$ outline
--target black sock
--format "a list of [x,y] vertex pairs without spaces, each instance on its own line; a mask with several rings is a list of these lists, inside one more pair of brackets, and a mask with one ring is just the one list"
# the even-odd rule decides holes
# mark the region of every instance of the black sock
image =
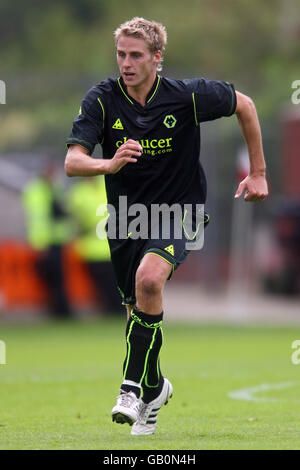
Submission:
[[[149,359],[150,359],[152,363],[156,355],[152,352],[156,342],[156,337],[160,337],[161,333],[160,328],[162,323],[163,313],[156,315],[152,315],[145,313],[134,307],[129,318],[126,329],[127,352],[123,366],[123,380],[133,381],[139,384],[143,383],[146,373],[147,375]],[[132,391],[139,397],[140,388],[130,385],[121,384],[121,390],[128,391]],[[157,354],[157,349],[153,352]],[[155,366],[157,361],[156,359]]]
[[154,346],[149,355],[147,371],[145,375],[142,383],[143,393],[143,402],[148,403],[156,398],[161,392],[164,382],[160,367],[159,354],[162,344],[162,332],[160,327],[160,330],[157,334],[155,341]]
[[135,385],[122,384],[121,387],[121,391],[128,392],[132,391],[133,392],[134,392],[138,399],[140,397],[141,389],[138,387],[133,386]]

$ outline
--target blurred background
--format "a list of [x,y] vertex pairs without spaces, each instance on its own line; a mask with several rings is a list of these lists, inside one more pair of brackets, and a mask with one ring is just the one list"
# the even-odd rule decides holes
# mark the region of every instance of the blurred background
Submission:
[[[300,4],[300,0],[249,1],[193,0],[152,1],[116,0],[27,0],[26,4],[1,0],[0,9],[0,84],[0,319],[63,317],[86,317],[123,314],[111,271],[107,242],[96,239],[96,207],[106,200],[102,179],[67,178],[64,173],[65,142],[84,95],[91,86],[110,76],[117,76],[113,32],[120,23],[134,16],[141,16],[161,22],[167,27],[168,42],[164,57],[163,75],[178,78],[202,77],[233,82],[237,90],[248,95],[254,100],[261,123],[270,192],[269,198],[260,205],[233,199],[238,184],[247,171],[248,159],[236,116],[203,124],[201,160],[208,178],[208,196],[206,208],[212,219],[206,231],[204,248],[190,256],[166,286],[166,307],[169,319],[200,319],[216,321],[300,321]],[[97,148],[93,156],[101,158],[101,148]]]

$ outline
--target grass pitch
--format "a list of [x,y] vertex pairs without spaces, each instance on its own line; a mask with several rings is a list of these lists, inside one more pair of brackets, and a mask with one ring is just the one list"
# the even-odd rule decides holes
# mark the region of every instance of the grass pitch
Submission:
[[0,449],[100,449],[104,450],[129,449],[161,450],[242,449],[300,449],[300,393],[300,366],[292,363],[292,342],[300,337],[300,328],[212,326],[173,324],[165,322],[163,348],[161,354],[162,371],[174,385],[174,394],[168,405],[160,411],[156,434],[149,436],[130,436],[130,426],[112,423],[110,413],[119,391],[125,348],[124,333],[126,320],[114,319],[89,322],[66,322],[29,325],[0,325],[0,340],[5,341],[7,364],[0,367]]

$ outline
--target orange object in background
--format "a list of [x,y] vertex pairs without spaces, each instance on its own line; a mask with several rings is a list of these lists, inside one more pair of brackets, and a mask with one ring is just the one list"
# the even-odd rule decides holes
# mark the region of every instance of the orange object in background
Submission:
[[64,246],[63,262],[66,284],[67,294],[70,300],[70,302],[78,306],[94,303],[96,300],[95,288],[89,273],[85,264],[71,244]]
[[9,241],[5,241],[0,244],[0,288],[2,295],[4,309],[15,307],[32,305],[33,306],[40,306],[46,303],[47,299],[47,290],[43,283],[36,274],[35,269],[36,252],[24,243]]
[[[0,242],[0,275],[1,311],[6,313],[11,308],[32,308],[34,309],[46,306],[48,298],[47,286],[43,280],[39,277],[35,268],[35,264],[39,254],[28,245],[26,243],[8,240]],[[95,293],[92,281],[87,271],[83,261],[79,258],[71,244],[64,248],[64,267],[67,292],[71,303],[77,306],[94,303],[95,298]]]

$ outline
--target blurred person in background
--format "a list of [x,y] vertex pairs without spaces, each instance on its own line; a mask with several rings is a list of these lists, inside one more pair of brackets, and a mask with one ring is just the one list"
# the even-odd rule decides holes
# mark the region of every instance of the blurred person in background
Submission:
[[95,287],[98,300],[98,310],[104,313],[113,314],[123,313],[123,309],[120,300],[120,295],[117,290],[115,277],[111,263],[110,251],[107,239],[99,239],[96,234],[96,229],[99,218],[96,214],[97,208],[101,205],[107,203],[104,177],[102,176],[92,178],[79,181],[72,184],[67,195],[69,211],[75,223],[75,238],[73,245],[80,257],[85,263],[91,276]]
[[267,292],[292,296],[298,296],[300,293],[300,201],[295,199],[281,201],[275,209],[274,220],[275,227],[274,227],[280,255],[280,264],[276,270],[272,270],[265,279],[265,288]]
[[50,315],[59,318],[67,318],[72,317],[73,313],[67,295],[64,275],[63,262],[63,249],[65,244],[70,241],[72,233],[72,225],[70,217],[66,210],[63,200],[63,194],[57,178],[58,173],[58,168],[55,163],[51,162],[46,167],[38,176],[30,181],[23,191],[22,200],[24,209],[28,241],[32,247],[38,254],[36,266],[37,273],[46,284],[49,294],[49,301],[48,306]]

